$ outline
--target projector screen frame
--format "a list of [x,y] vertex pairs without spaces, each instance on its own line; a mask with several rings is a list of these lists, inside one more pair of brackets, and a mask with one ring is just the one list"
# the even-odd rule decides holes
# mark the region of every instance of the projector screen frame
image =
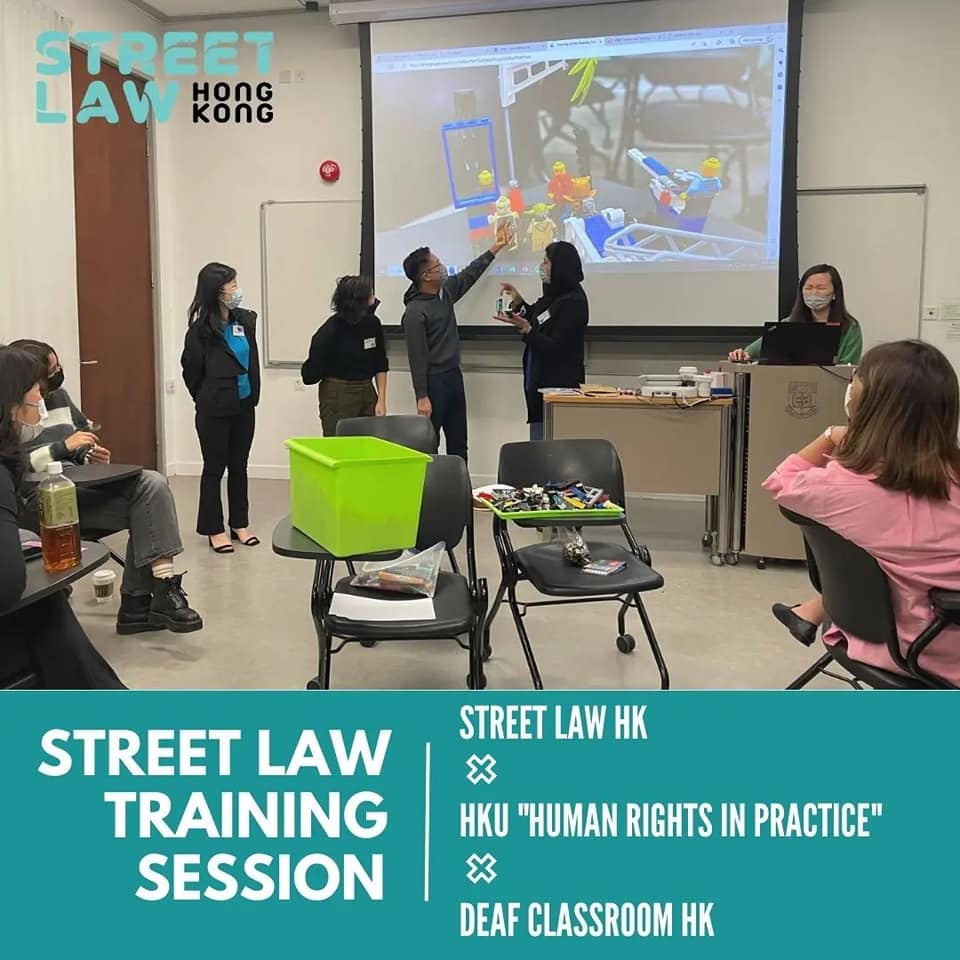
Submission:
[[[784,114],[783,173],[781,185],[780,249],[778,288],[778,317],[787,316],[793,306],[799,276],[797,206],[797,157],[800,71],[804,0],[787,0],[787,60]],[[361,75],[362,171],[361,272],[375,278],[375,245],[373,138],[373,80],[371,23],[358,23]],[[596,325],[587,326],[586,340],[600,342],[633,342],[720,343],[743,342],[756,336],[759,325],[730,326]],[[460,339],[466,341],[515,341],[516,333],[505,326],[494,324],[461,324],[459,328]],[[401,324],[384,324],[385,337],[389,340],[403,339]]]

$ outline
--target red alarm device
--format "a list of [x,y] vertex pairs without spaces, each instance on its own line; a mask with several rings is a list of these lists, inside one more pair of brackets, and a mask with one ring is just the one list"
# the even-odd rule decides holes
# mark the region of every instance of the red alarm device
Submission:
[[340,168],[338,162],[331,160],[327,160],[322,163],[319,169],[320,175],[325,182],[332,183],[337,182],[340,177]]

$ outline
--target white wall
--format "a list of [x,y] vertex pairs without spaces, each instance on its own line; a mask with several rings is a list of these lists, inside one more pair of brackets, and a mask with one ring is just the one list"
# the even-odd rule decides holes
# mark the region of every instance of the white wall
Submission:
[[[49,296],[39,289],[14,291],[13,295],[4,294],[4,303],[8,309],[24,298],[46,297],[48,309],[41,324],[30,330],[23,329],[21,317],[0,318],[0,341],[18,336],[34,336],[57,346],[72,392],[79,398],[80,385],[76,304],[76,265],[74,236],[51,237],[49,243],[33,245],[27,254],[41,261],[41,271],[49,280],[71,291],[69,310],[59,308],[62,298]],[[72,32],[87,30],[116,32],[139,30],[155,34],[158,25],[149,15],[123,0],[42,0],[70,21]],[[66,137],[57,137],[57,148],[63,151],[62,163],[72,171],[72,125],[67,124]],[[158,179],[163,183],[165,194],[171,195],[173,190],[162,171],[163,137],[162,128],[155,137]],[[0,176],[0,192],[22,197],[25,185],[13,176]],[[63,203],[73,204],[73,175],[69,171],[69,197],[64,197]],[[105,46],[106,56],[115,56],[116,44]],[[16,231],[16,225],[2,224],[0,229]],[[49,139],[39,130],[37,142]],[[6,124],[6,118],[0,116],[0,124]],[[18,235],[21,242],[25,236],[21,231]],[[31,44],[30,55],[35,53]]]
[[[168,240],[171,256],[162,283],[166,378],[176,380],[172,435],[166,441],[168,472],[198,474],[201,460],[193,424],[193,407],[179,377],[179,354],[198,271],[208,261],[220,261],[236,267],[247,306],[261,312],[259,207],[266,200],[360,199],[361,187],[360,65],[357,28],[331,26],[325,14],[254,19],[211,21],[189,25],[189,29],[272,29],[275,36],[271,79],[274,84],[274,120],[267,125],[194,125],[188,110],[170,119],[169,128],[175,185],[173,218],[180,227]],[[315,393],[293,390],[298,371],[264,369],[256,438],[251,455],[251,475],[265,477],[286,476],[287,455],[282,441],[289,436],[316,434],[319,430]],[[331,158],[341,163],[342,177],[337,185],[324,185],[317,172],[321,161]],[[303,309],[319,326],[329,314],[328,303],[303,303]],[[304,71],[303,83],[278,84],[280,69]],[[240,61],[242,79],[257,80],[252,55]]]
[[960,83],[957,71],[956,38],[960,29],[960,4],[955,0],[925,0],[911,5],[900,0],[807,0],[803,43],[799,135],[799,182],[801,187],[861,186],[927,184],[929,197],[923,302],[933,304],[951,297],[960,298],[960,198],[956,186],[956,159],[960,154],[960,124],[956,123]]

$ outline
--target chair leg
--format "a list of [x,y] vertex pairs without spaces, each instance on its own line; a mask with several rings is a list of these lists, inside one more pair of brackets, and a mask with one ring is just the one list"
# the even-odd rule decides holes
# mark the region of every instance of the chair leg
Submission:
[[[639,594],[634,594],[633,598],[640,616],[646,636],[660,675],[661,689],[666,690],[670,689],[669,672],[650,620]],[[621,617],[624,611],[621,607]]]
[[803,689],[809,682],[826,668],[834,660],[830,652],[826,653],[792,682],[788,685],[787,690]]
[[630,598],[623,598],[618,614],[618,632],[621,636],[625,635],[627,631],[626,624],[626,615],[632,604],[631,603]]
[[467,679],[469,689],[478,690],[484,689],[487,685],[483,667],[483,633],[487,609],[488,597],[486,584],[483,580],[480,585],[479,607],[472,630],[469,635],[469,673]]
[[509,589],[509,604],[521,644],[532,679],[534,688],[538,690],[543,690],[543,684],[527,633],[520,613],[516,597],[515,584],[510,584]]
[[314,622],[318,643],[318,675],[308,683],[308,689],[329,690],[330,684],[332,649],[332,639],[324,625],[324,596],[326,583],[333,566],[325,561],[317,561],[311,595],[311,612]]
[[503,602],[507,588],[506,577],[502,576],[499,586],[492,605],[490,606],[483,625],[482,638],[483,642],[482,651],[484,660],[488,660],[492,655],[492,649],[490,641],[491,626]]

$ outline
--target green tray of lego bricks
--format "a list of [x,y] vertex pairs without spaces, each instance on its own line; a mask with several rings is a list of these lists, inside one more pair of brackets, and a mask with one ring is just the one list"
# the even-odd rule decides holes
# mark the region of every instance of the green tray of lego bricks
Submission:
[[293,438],[284,441],[289,451],[291,524],[335,556],[354,556],[410,548],[416,543],[427,464],[433,459],[428,455],[378,438],[361,437]]
[[510,521],[523,520],[547,521],[560,520],[571,521],[586,520],[609,520],[623,517],[624,511],[621,506],[608,502],[603,507],[557,509],[545,510],[528,510],[504,511],[494,506],[491,502],[482,499],[477,501],[482,504],[499,518]]

